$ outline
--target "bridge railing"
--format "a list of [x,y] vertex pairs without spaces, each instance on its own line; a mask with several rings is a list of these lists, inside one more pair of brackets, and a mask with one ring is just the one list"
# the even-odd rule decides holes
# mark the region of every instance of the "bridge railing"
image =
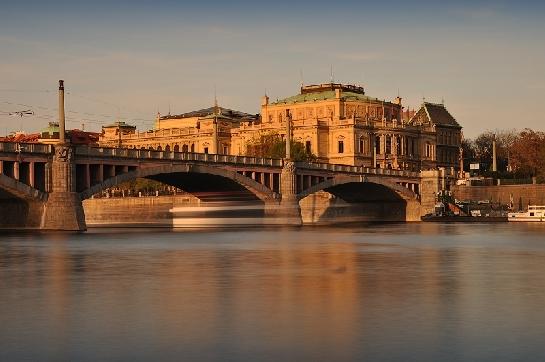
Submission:
[[135,149],[113,148],[77,147],[76,150],[76,155],[95,157],[115,157],[137,159],[169,160],[192,161],[214,163],[226,163],[252,165],[258,165],[279,167],[283,167],[283,160],[279,159],[264,158],[247,156],[240,156],[216,154],[196,153],[183,152],[163,151]]
[[[259,157],[198,153],[165,151],[143,149],[110,148],[78,146],[75,151],[77,155],[93,157],[114,157],[136,159],[194,161],[199,162],[246,165],[256,166],[257,165],[278,167],[282,167],[285,162],[281,159],[263,158]],[[419,172],[404,170],[387,169],[323,163],[296,162],[296,167],[302,169],[361,174],[382,175],[409,178],[415,178],[420,176]]]
[[419,172],[404,170],[385,169],[379,168],[373,168],[361,166],[356,166],[336,164],[320,163],[296,162],[296,167],[303,169],[318,170],[322,170],[334,172],[340,172],[362,174],[367,174],[382,175],[402,177],[419,177]]
[[53,153],[53,149],[52,145],[29,143],[4,142],[3,142],[0,142],[0,152],[19,153],[30,153],[45,154],[49,154]]

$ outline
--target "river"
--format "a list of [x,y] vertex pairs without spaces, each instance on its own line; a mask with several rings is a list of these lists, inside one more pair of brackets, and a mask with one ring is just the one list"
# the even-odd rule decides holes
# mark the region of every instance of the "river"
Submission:
[[252,228],[167,231],[160,229],[93,229],[83,234],[1,234],[0,242],[0,360],[66,360],[83,361],[116,360],[145,361],[342,361],[365,360],[412,361],[545,361],[545,225],[509,224],[449,224],[415,223],[354,225],[338,227]]

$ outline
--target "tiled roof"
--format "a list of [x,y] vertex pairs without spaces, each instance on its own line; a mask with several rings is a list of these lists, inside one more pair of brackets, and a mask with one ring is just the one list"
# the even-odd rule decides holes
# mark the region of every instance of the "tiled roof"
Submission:
[[460,125],[448,111],[443,104],[439,104],[429,103],[425,102],[424,105],[431,119],[434,124],[442,125],[446,125],[460,127]]
[[460,124],[456,121],[454,117],[451,115],[443,104],[439,104],[424,102],[420,109],[416,113],[410,120],[409,123],[415,124],[420,123],[431,123],[437,125],[443,125],[457,127],[461,128]]
[[0,142],[9,142],[28,143],[34,143],[38,142],[38,141],[40,134],[36,133],[37,134],[25,134],[19,133],[21,134],[12,135],[5,137],[0,138]]

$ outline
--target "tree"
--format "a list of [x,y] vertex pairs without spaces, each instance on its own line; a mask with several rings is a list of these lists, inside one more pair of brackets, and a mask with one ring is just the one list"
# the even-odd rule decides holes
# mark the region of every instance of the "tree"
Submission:
[[466,139],[464,138],[461,143],[463,160],[464,162],[464,169],[465,171],[469,171],[470,164],[475,162],[476,160],[476,154],[474,142],[470,139]]
[[488,130],[477,137],[473,142],[475,153],[475,157],[477,161],[485,166],[485,169],[491,169],[493,161],[492,162],[493,154],[493,143],[495,138],[496,144],[496,159],[498,171],[507,170],[510,158],[510,149],[517,136],[516,130],[496,130],[492,131]]
[[[286,143],[278,133],[272,132],[270,133],[263,134],[248,141],[246,145],[246,155],[250,156],[272,158],[284,158],[286,150]],[[291,156],[294,161],[312,161],[316,159],[316,156],[307,152],[303,143],[291,140]]]
[[510,160],[514,170],[526,176],[536,176],[544,174],[545,162],[545,133],[541,132],[537,132],[530,129],[525,129],[520,132],[513,142],[510,149]]

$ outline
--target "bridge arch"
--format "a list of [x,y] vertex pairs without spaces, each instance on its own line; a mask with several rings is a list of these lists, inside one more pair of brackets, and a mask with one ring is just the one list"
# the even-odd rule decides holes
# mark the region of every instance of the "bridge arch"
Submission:
[[326,180],[305,190],[298,195],[299,203],[304,223],[326,223],[349,222],[390,221],[399,222],[420,220],[420,203],[418,197],[413,191],[398,184],[392,179],[370,176],[346,176],[342,175]]
[[0,228],[23,228],[27,227],[36,228],[40,227],[41,217],[47,197],[47,194],[6,175],[0,174]]
[[168,178],[178,174],[188,176],[189,174],[211,176],[210,181],[223,182],[226,184],[237,185],[251,194],[261,201],[265,202],[278,199],[278,195],[267,187],[250,178],[240,174],[235,171],[212,166],[188,163],[181,165],[165,165],[150,167],[141,167],[135,170],[107,179],[103,182],[81,192],[80,195],[81,200],[85,200],[98,193],[106,189],[114,187],[122,183],[134,180],[138,178],[148,178],[179,187],[191,193],[191,190],[186,190],[183,184],[177,184]]
[[13,178],[0,174],[0,189],[20,199],[27,201],[47,201],[47,194]]
[[419,197],[413,191],[390,180],[375,176],[344,176],[342,177],[336,177],[328,179],[305,190],[298,195],[298,199],[300,200],[310,195],[320,191],[325,191],[333,189],[337,186],[357,183],[361,184],[370,183],[382,186],[390,190],[395,193],[401,198],[405,200],[415,200]]

